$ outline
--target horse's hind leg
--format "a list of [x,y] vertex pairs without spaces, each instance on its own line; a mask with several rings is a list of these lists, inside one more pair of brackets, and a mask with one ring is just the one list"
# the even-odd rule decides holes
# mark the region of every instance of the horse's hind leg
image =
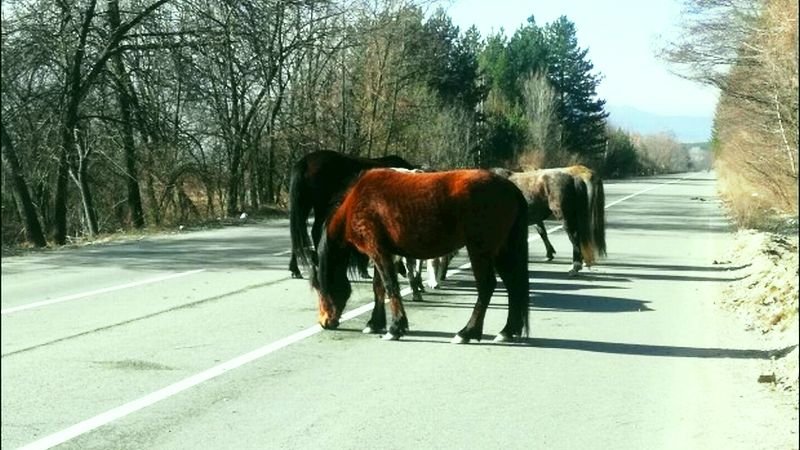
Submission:
[[440,263],[437,275],[439,282],[445,281],[446,279],[449,266],[450,263],[455,256],[459,250],[455,250],[440,257]]
[[506,325],[495,338],[494,342],[505,342],[512,341],[517,336],[521,336],[527,319],[523,321],[520,314],[513,309],[517,307],[522,307],[530,302],[527,260],[524,252],[520,252],[519,249],[507,249],[498,256],[496,263],[496,269],[504,283],[508,294],[508,315]]
[[572,267],[568,273],[571,276],[575,276],[583,267],[583,258],[579,244],[579,240],[577,232],[570,230],[566,230],[573,247],[573,262]]
[[440,263],[440,258],[436,258],[432,258],[427,260],[427,267],[426,271],[427,275],[427,279],[426,283],[429,288],[434,289],[439,289],[438,270]]
[[470,260],[478,291],[478,298],[473,310],[473,312],[466,326],[455,335],[451,342],[456,343],[469,343],[472,339],[481,340],[485,315],[492,295],[495,289],[497,284],[491,257],[482,255],[478,256],[470,253]]
[[381,277],[376,275],[373,279],[374,305],[371,316],[362,332],[368,334],[384,333],[386,329],[385,298],[386,290]]
[[297,261],[297,257],[293,250],[290,258],[289,269],[291,273],[292,278],[298,279],[302,279],[303,277],[298,265]]
[[534,225],[544,244],[546,249],[546,256],[548,261],[552,261],[556,252],[554,248],[548,238],[546,229],[543,222],[540,221],[535,223]]
[[375,258],[375,267],[379,274],[386,292],[390,300],[390,306],[392,313],[392,323],[388,331],[383,338],[387,340],[396,340],[403,336],[408,330],[408,322],[402,301],[396,270],[391,256],[388,255]]

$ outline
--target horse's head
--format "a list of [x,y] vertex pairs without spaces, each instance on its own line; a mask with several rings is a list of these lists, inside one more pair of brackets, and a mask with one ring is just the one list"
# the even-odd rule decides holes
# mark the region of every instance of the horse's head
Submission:
[[347,271],[349,263],[350,249],[341,243],[335,242],[327,236],[327,232],[323,232],[318,249],[318,267],[313,267],[311,282],[319,297],[319,311],[318,322],[324,329],[334,329],[338,327],[341,315],[351,294],[351,286],[347,276]]

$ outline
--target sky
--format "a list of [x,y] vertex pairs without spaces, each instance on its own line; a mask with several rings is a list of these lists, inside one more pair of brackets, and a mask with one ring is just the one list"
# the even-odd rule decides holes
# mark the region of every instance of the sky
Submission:
[[472,25],[476,26],[483,37],[503,29],[509,38],[532,14],[540,27],[564,15],[575,24],[579,46],[588,50],[587,58],[594,64],[595,72],[603,76],[596,93],[612,107],[631,107],[658,115],[713,117],[719,91],[684,79],[671,73],[669,65],[655,56],[657,50],[680,32],[681,0],[453,0],[442,4],[449,16],[462,32]]

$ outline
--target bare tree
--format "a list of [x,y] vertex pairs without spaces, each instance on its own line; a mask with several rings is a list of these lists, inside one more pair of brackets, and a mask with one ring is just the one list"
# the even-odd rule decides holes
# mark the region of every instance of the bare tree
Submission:
[[35,208],[31,199],[30,193],[22,171],[12,139],[8,134],[4,125],[0,122],[0,134],[4,167],[8,170],[9,174],[12,178],[13,190],[17,206],[20,216],[24,219],[26,234],[29,241],[38,247],[46,246],[46,241]]
[[542,151],[546,153],[560,153],[560,137],[558,113],[557,107],[558,94],[548,81],[546,74],[539,72],[531,75],[522,82],[523,106],[528,125],[528,142],[531,149]]
[[730,177],[744,177],[754,185],[773,193],[775,202],[790,210],[797,211],[798,148],[798,0],[685,0],[685,33],[680,41],[671,43],[662,52],[663,57],[674,64],[678,73],[690,79],[718,87],[722,91],[715,122],[717,159],[726,163],[720,166],[730,171]]

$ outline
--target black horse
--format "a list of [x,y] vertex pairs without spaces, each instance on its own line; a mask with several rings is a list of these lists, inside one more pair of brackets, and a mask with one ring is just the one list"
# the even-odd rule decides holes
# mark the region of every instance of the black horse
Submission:
[[[294,164],[291,174],[289,197],[290,229],[292,252],[289,267],[293,278],[303,278],[298,266],[298,260],[305,266],[315,262],[315,252],[322,233],[322,225],[334,203],[359,175],[363,170],[382,167],[396,167],[414,170],[415,166],[399,156],[391,155],[374,159],[350,156],[333,151],[322,150],[307,154]],[[359,259],[359,271],[362,277],[368,278],[367,265],[368,259],[363,257]],[[307,220],[313,208],[314,220],[310,239],[307,228]]]

